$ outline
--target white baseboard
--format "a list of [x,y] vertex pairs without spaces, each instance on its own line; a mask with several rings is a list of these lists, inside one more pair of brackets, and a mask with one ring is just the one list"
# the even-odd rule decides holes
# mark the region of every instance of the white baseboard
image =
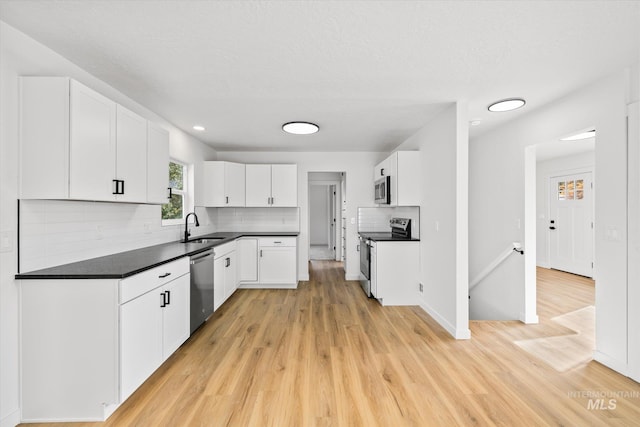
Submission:
[[309,275],[308,273],[305,275],[301,275],[298,277],[298,281],[309,281]]
[[527,324],[538,324],[539,322],[539,318],[537,314],[535,314],[527,316],[526,317],[524,313],[519,313],[519,320],[524,323]]
[[20,416],[20,409],[18,408],[1,419],[0,420],[0,427],[14,427],[21,423]]
[[471,333],[469,328],[456,328],[445,318],[441,315],[434,309],[425,303],[421,301],[419,306],[446,330],[452,336],[456,339],[471,339]]
[[593,354],[593,359],[598,362],[623,375],[629,376],[629,368],[627,364],[611,357],[597,350],[595,350]]
[[550,269],[550,263],[548,262],[538,262],[537,265],[538,267],[547,268],[545,269]]
[[359,274],[357,275],[346,275],[345,280],[350,281],[358,281],[360,280],[360,276]]
[[266,283],[252,284],[243,283],[238,286],[238,288],[243,289],[297,289],[298,283],[292,284],[294,283],[284,284],[264,284]]

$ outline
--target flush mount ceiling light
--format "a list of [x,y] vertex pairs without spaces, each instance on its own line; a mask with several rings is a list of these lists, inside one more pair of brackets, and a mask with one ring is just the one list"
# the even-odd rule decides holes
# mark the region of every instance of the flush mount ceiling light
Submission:
[[193,128],[194,130],[199,131],[204,131],[205,129],[206,128],[200,125],[194,125]]
[[513,98],[509,99],[506,99],[495,102],[488,106],[488,110],[492,112],[502,112],[511,111],[520,108],[526,104],[525,100],[520,98]]
[[582,132],[563,138],[561,138],[561,141],[573,141],[591,138],[596,136],[595,135],[595,129],[593,129],[586,131]]
[[295,134],[302,135],[311,134],[315,133],[319,131],[319,127],[315,124],[308,122],[295,121],[293,122],[289,122],[282,125],[282,129],[286,132],[291,134]]

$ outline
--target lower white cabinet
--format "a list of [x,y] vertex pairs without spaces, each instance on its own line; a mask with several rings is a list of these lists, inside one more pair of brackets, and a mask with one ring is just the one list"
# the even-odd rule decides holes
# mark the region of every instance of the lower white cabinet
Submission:
[[378,241],[372,242],[371,253],[371,287],[372,295],[379,300],[382,305],[416,305],[419,297],[419,241]]
[[237,269],[236,260],[236,241],[215,247],[214,252],[214,312],[234,293],[238,286],[236,270]]
[[190,303],[190,274],[185,274],[120,306],[120,335],[121,349],[120,390],[121,402],[128,397],[189,337]]
[[20,314],[21,334],[22,422],[40,422],[103,421],[189,337],[189,308],[190,288],[189,259],[185,257],[124,279],[41,279],[20,281],[21,305]]
[[258,238],[248,237],[244,237],[237,240],[237,245],[238,265],[237,272],[238,276],[237,278],[240,283],[246,282],[249,283],[254,283],[258,281]]
[[296,260],[297,256],[296,237],[269,237],[269,238],[259,238],[259,282],[263,285],[293,285],[297,285],[297,264]]

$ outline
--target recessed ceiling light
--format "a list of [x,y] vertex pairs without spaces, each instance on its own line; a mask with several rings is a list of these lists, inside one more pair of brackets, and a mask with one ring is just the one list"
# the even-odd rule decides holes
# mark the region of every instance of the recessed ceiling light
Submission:
[[596,136],[595,135],[595,129],[594,129],[586,131],[563,138],[561,138],[561,141],[573,141],[591,138]]
[[319,131],[319,127],[315,124],[307,122],[294,121],[296,122],[289,122],[282,125],[282,129],[286,132],[292,134],[298,134],[302,135],[315,133]]
[[525,105],[525,100],[520,98],[513,98],[509,99],[505,99],[494,103],[488,106],[488,110],[492,112],[504,112],[514,110],[519,108]]
[[199,131],[204,131],[205,129],[206,128],[200,125],[194,125],[193,128],[194,130]]

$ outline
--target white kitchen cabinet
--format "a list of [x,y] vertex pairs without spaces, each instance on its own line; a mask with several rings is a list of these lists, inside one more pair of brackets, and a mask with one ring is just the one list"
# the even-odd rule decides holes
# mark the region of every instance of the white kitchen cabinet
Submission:
[[390,190],[391,199],[390,206],[420,206],[420,178],[421,174],[420,167],[420,153],[416,151],[396,151],[374,167],[374,181],[386,176],[390,177]]
[[246,237],[237,240],[237,250],[238,266],[237,271],[239,283],[254,283],[258,281],[258,239]]
[[295,237],[266,237],[259,239],[259,282],[261,286],[268,287],[297,287],[297,246]]
[[21,102],[20,109],[20,199],[69,199],[147,203],[147,170],[157,157],[149,157],[147,150],[147,120],[87,87],[67,77],[20,77]]
[[189,259],[185,257],[124,279],[20,280],[21,304],[20,312],[21,332],[22,417],[24,422],[35,422],[45,420],[65,422],[76,421],[103,421],[189,337],[189,306],[190,288]]
[[148,153],[147,162],[147,203],[154,204],[164,204],[168,202],[169,172],[168,173],[169,157],[169,149],[170,137],[169,132],[158,125],[148,121],[147,138],[147,149]]
[[416,305],[419,297],[419,241],[378,241],[373,243],[371,254],[371,285],[372,295],[379,300],[382,305]]
[[236,242],[234,241],[215,247],[214,252],[214,312],[234,293],[238,286],[236,270]]
[[200,200],[196,200],[196,205],[210,207],[245,207],[245,165],[237,163],[222,161],[206,161],[202,163],[202,171],[200,184],[201,188],[198,192]]
[[297,207],[297,165],[293,164],[275,164],[271,165],[259,164],[248,164],[246,167],[246,206],[251,207]]
[[116,200],[126,202],[132,202],[147,203],[147,120],[117,104],[116,113],[116,180],[120,181],[119,188],[121,194],[116,194]]

